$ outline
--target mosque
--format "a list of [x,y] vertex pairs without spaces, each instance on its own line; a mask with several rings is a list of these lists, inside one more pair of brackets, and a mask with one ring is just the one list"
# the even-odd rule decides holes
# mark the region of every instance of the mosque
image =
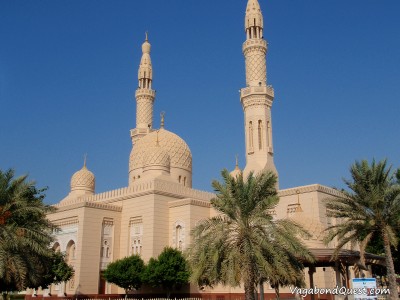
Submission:
[[[176,134],[166,129],[162,118],[160,128],[153,128],[153,108],[157,92],[153,88],[153,72],[151,58],[151,46],[147,37],[141,48],[143,52],[138,71],[138,87],[136,91],[136,127],[130,131],[132,149],[129,159],[129,183],[127,187],[100,193],[95,193],[95,176],[85,165],[71,177],[71,188],[69,194],[56,205],[57,211],[48,215],[49,219],[59,227],[53,247],[67,253],[67,262],[75,268],[75,274],[71,280],[43,291],[43,295],[63,295],[122,294],[123,290],[102,280],[101,274],[110,262],[134,254],[139,254],[146,261],[160,253],[166,245],[183,250],[191,243],[190,231],[201,220],[216,215],[209,203],[214,194],[192,188],[192,154],[186,142]],[[263,17],[258,0],[248,0],[245,17],[245,40],[242,47],[245,60],[246,86],[239,92],[244,114],[246,165],[243,171],[236,167],[231,174],[255,172],[270,170],[278,174],[274,164],[273,136],[271,110],[274,98],[274,90],[267,80],[266,55],[269,43],[263,38]],[[333,222],[326,215],[323,200],[328,197],[340,196],[339,192],[331,188],[316,184],[296,187],[279,191],[280,203],[271,213],[277,218],[292,217],[305,227],[312,237],[304,241],[316,255],[321,264],[308,267],[307,283],[321,287],[332,287],[348,278],[349,264],[345,265],[345,272],[337,262],[330,262],[329,254],[335,243],[325,245],[322,240],[323,230]],[[212,293],[220,295],[231,293],[244,293],[241,289],[218,287],[205,291],[200,291],[191,286],[191,293]],[[274,293],[266,282],[265,293]]]

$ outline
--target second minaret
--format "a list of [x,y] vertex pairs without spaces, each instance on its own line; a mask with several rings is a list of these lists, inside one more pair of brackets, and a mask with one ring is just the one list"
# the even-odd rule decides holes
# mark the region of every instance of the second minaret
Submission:
[[249,0],[247,4],[245,20],[245,24],[246,40],[243,45],[243,52],[245,57],[246,73],[246,88],[241,89],[240,94],[241,103],[244,111],[245,127],[246,159],[246,165],[244,172],[245,177],[251,171],[256,173],[266,170],[270,170],[277,174],[277,171],[273,159],[272,126],[271,113],[271,109],[274,97],[274,91],[271,85],[267,85],[267,72],[266,63],[267,43],[263,36],[263,18],[260,6],[257,0]]

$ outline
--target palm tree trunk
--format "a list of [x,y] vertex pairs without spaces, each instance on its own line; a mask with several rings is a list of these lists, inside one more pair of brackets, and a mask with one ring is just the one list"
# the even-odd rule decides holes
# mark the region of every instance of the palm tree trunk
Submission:
[[393,260],[390,246],[389,238],[387,233],[384,228],[383,231],[383,237],[384,247],[386,259],[386,264],[388,281],[389,285],[390,295],[389,299],[393,300],[397,300],[399,299],[397,290],[397,286],[395,272]]
[[254,289],[255,283],[254,276],[253,274],[249,274],[248,277],[250,278],[246,278],[245,281],[244,285],[245,293],[245,300],[255,300],[255,296]]
[[275,289],[276,299],[279,300],[280,298],[280,293],[279,284],[277,284],[274,289]]
[[264,281],[261,279],[259,284],[260,288],[260,300],[264,300]]

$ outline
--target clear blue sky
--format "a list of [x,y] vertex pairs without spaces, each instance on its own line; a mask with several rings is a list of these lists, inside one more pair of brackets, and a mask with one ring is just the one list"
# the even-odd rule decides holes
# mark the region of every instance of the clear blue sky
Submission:
[[[137,85],[137,72],[145,30],[149,30],[154,74],[153,86],[157,91],[155,106],[155,127],[159,126],[159,111],[166,111],[166,127],[186,140],[193,154],[193,186],[198,189],[211,190],[210,181],[219,177],[222,168],[234,169],[235,154],[239,154],[240,166],[244,167],[244,141],[243,114],[237,90],[245,86],[244,60],[240,47],[245,38],[243,22],[246,0],[184,0],[108,1],[98,0],[40,1],[0,0],[0,169],[15,168],[17,174],[28,173],[40,187],[49,186],[46,202],[55,203],[68,194],[71,174],[81,168],[84,153],[88,153],[88,168],[96,174],[96,191],[101,192],[125,186],[128,181],[128,161],[131,145],[129,130],[135,127],[135,103],[133,95]],[[387,158],[394,166],[399,167],[400,135],[400,0],[354,0],[260,0],[264,16],[265,36],[269,43],[268,64],[268,82],[276,89],[272,113],[275,161],[280,177],[281,188],[318,183],[330,186],[342,187],[341,177],[348,177],[348,167],[357,159]]]

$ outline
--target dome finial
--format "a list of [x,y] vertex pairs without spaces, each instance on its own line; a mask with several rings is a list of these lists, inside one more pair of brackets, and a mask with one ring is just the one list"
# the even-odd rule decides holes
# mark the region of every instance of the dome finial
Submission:
[[87,157],[87,153],[85,153],[84,156],[84,161],[83,168],[87,168],[86,165]]
[[145,34],[145,41],[148,41],[148,31],[146,31]]
[[235,169],[236,169],[240,168],[238,166],[238,154],[235,155],[236,161]]
[[165,112],[164,111],[160,113],[161,119],[161,123],[160,128],[164,129],[162,128],[164,128],[165,116]]

